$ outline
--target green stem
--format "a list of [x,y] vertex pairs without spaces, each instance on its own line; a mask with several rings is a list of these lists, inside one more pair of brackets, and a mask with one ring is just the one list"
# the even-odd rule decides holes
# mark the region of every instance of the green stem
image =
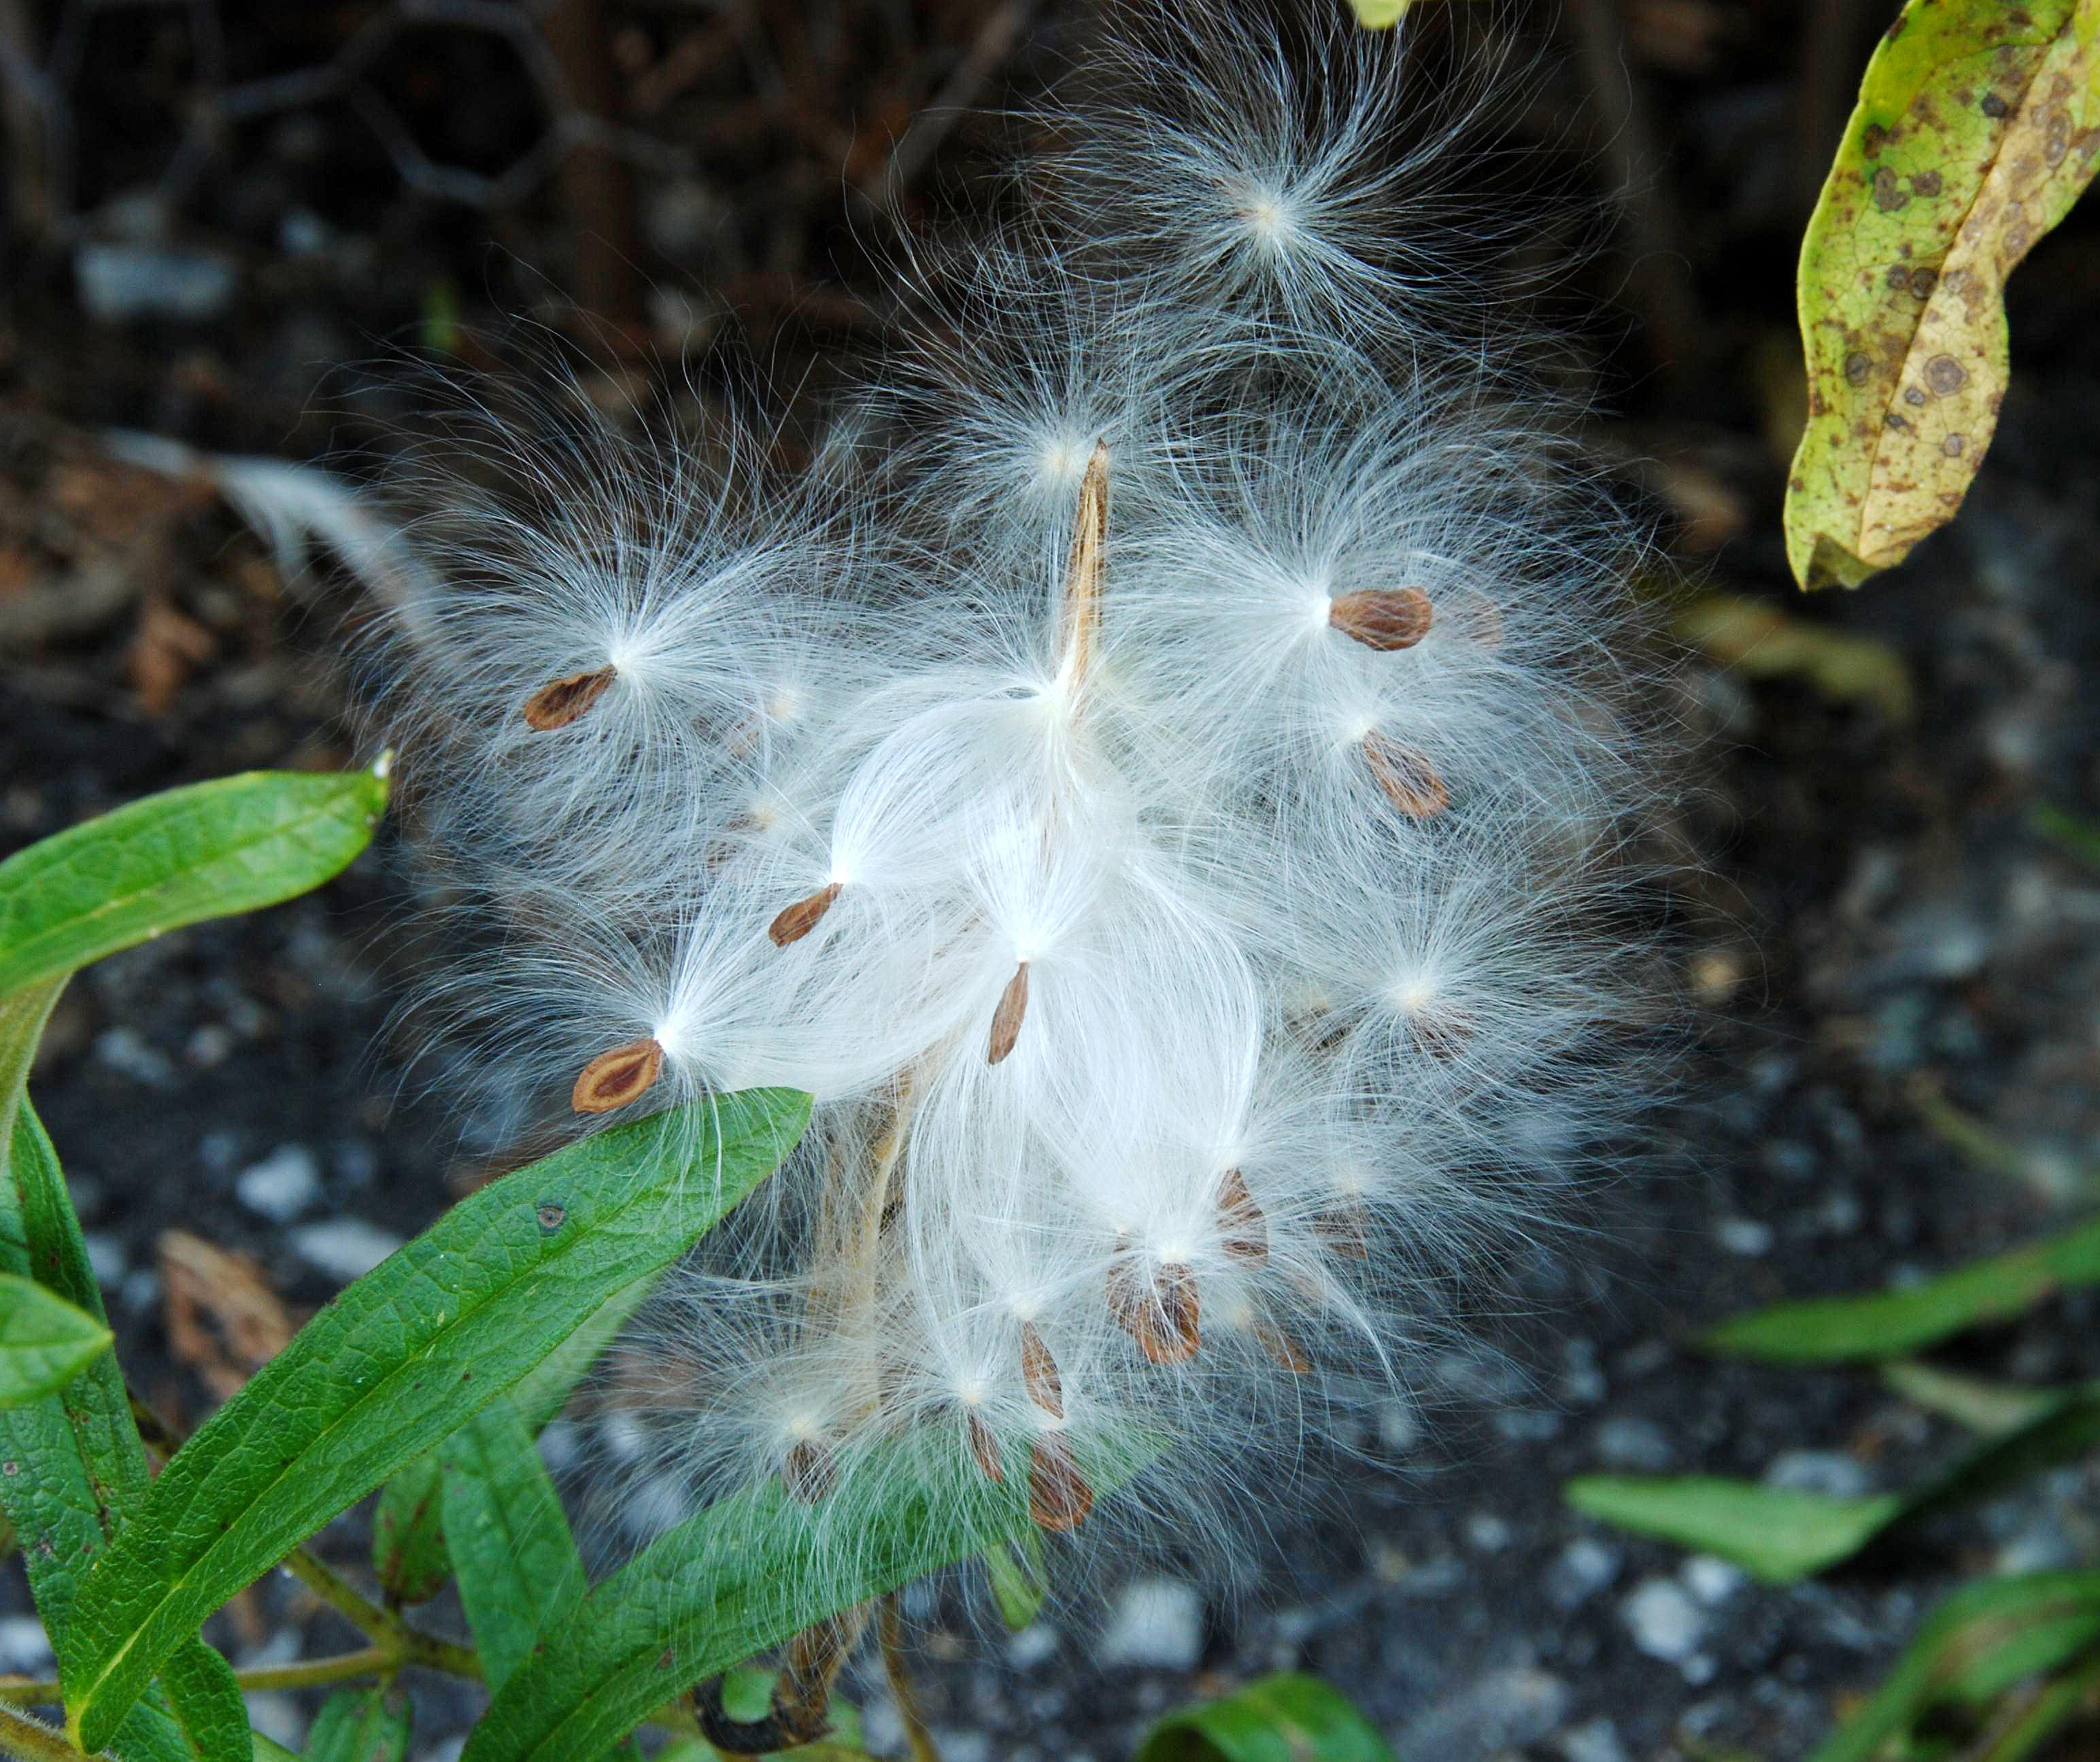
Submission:
[[[377,1646],[284,1665],[261,1667],[235,1673],[239,1686],[246,1692],[288,1691],[322,1686],[360,1677],[381,1675],[404,1662],[397,1654]],[[62,1685],[55,1679],[0,1678],[0,1706],[61,1705]]]
[[[302,1546],[287,1555],[280,1565],[375,1643],[376,1650],[385,1654],[377,1669],[383,1674],[408,1664],[477,1680],[483,1680],[481,1663],[474,1650],[421,1632],[361,1592]],[[133,1392],[130,1397],[134,1418],[148,1446],[165,1461],[182,1447],[184,1439],[158,1412]]]
[[75,1747],[60,1733],[28,1716],[0,1706],[0,1753],[23,1762],[88,1762],[82,1751]]

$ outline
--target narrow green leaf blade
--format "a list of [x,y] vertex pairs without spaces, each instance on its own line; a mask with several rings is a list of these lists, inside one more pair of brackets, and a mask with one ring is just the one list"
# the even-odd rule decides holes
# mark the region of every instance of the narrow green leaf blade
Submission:
[[[143,1499],[148,1482],[148,1464],[114,1354],[105,1349],[61,1390],[0,1413],[0,1504],[20,1535],[33,1596],[55,1641],[66,1631],[81,1579],[105,1545],[112,1520]],[[106,1321],[77,1221],[51,1146],[33,1110],[24,1104],[15,1119],[7,1180],[0,1185],[0,1272],[29,1277],[99,1323]]]
[[1904,1500],[1902,1516],[1905,1522],[1926,1518],[1957,1506],[1987,1498],[2046,1468],[2077,1459],[2100,1446],[2100,1389],[2079,1389],[2053,1403],[2024,1424],[1987,1441]]
[[769,1089],[730,1096],[597,1135],[485,1186],[338,1296],[178,1452],[88,1580],[59,1653],[70,1708],[90,1748],[103,1744],[166,1652],[223,1601],[399,1468],[436,1446],[544,1359],[611,1294],[677,1258],[778,1164],[807,1121],[808,1097]]
[[[81,1579],[106,1543],[111,1524],[143,1498],[149,1479],[147,1458],[130,1411],[127,1393],[113,1353],[105,1349],[64,1389],[0,1414],[0,1504],[24,1543],[23,1557],[38,1611],[54,1638],[64,1632]],[[77,1222],[52,1147],[32,1108],[24,1102],[15,1117],[5,1181],[0,1181],[0,1270],[21,1276],[34,1264],[39,1280],[100,1323],[106,1319]],[[158,1687],[128,1713],[116,1737],[115,1751],[130,1762],[195,1762],[196,1753]]]
[[[775,1480],[720,1501],[667,1533],[591,1593],[567,1625],[509,1680],[470,1738],[461,1762],[564,1762],[600,1754],[666,1702],[828,1614],[868,1600],[1021,1534],[1030,1524],[1021,1465],[996,1486],[952,1450],[909,1438],[876,1447],[814,1506],[792,1499]],[[1141,1460],[1081,1464],[1097,1490],[1112,1487],[1144,1466]]]
[[0,993],[11,992],[70,972],[96,959],[182,925],[278,903],[320,885],[344,868],[366,846],[385,807],[388,788],[384,765],[366,771],[337,774],[251,772],[152,796],[40,841],[0,863]]
[[2028,1424],[2063,1400],[2070,1391],[2063,1389],[2038,1389],[1999,1382],[1948,1370],[1924,1360],[1898,1359],[1882,1367],[1882,1380],[1891,1390],[1922,1408],[1987,1437],[1997,1437]]
[[1340,1693],[1317,1678],[1298,1673],[1282,1673],[1258,1680],[1227,1698],[1171,1714],[1154,1726],[1136,1751],[1132,1762],[1393,1762],[1392,1754],[1377,1731]]
[[484,1409],[441,1448],[443,1524],[459,1579],[461,1596],[492,1694],[499,1690],[527,1656],[542,1632],[557,1633],[582,1601],[588,1588],[584,1567],[556,1492],[523,1419],[511,1402],[503,1399]]
[[249,1762],[253,1754],[252,1735],[243,1695],[230,1665],[222,1655],[200,1638],[192,1637],[177,1647],[164,1663],[160,1676],[173,1717],[188,1747],[199,1762]]
[[306,1742],[306,1762],[405,1762],[412,1733],[412,1711],[405,1694],[398,1688],[342,1690],[330,1696],[315,1716]]
[[560,1414],[575,1389],[655,1287],[659,1275],[653,1271],[615,1293],[563,1343],[516,1385],[509,1398],[535,1436]]
[[0,1408],[13,1407],[63,1387],[112,1341],[109,1329],[95,1318],[19,1274],[0,1274]]
[[2100,1218],[2025,1248],[1976,1262],[1908,1287],[1858,1296],[1785,1303],[1736,1317],[1706,1332],[1700,1343],[1710,1351],[1776,1363],[1815,1363],[1888,1358],[1913,1352],[1969,1328],[2018,1315],[2058,1290],[2100,1283]]
[[1017,1632],[1033,1624],[1048,1594],[1045,1553],[1039,1535],[1029,1531],[1010,1543],[1002,1543],[987,1550],[983,1557],[995,1603],[1006,1627]]
[[1943,1701],[1984,1701],[2023,1677],[2056,1667],[2100,1641],[2100,1572],[2030,1574],[1970,1584],[1948,1597],[1934,1611],[1870,1701],[1813,1754],[1810,1762],[1868,1762]]
[[443,1477],[435,1456],[423,1456],[408,1464],[386,1483],[377,1502],[373,1521],[372,1552],[374,1572],[388,1600],[398,1605],[417,1605],[435,1596],[452,1574],[452,1564],[443,1529],[441,1505]]
[[1570,1480],[1564,1493],[1574,1508],[1618,1526],[1731,1560],[1766,1582],[1784,1583],[1807,1576],[1856,1552],[1901,1513],[1904,1501],[1894,1495],[1843,1499],[1715,1477],[1591,1476]]

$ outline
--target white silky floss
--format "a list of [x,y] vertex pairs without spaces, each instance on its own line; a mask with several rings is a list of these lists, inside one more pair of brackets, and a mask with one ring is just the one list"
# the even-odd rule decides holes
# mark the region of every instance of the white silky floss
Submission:
[[[1022,1486],[1043,1530],[1167,1539],[1239,1536],[1263,1520],[1244,1492],[1317,1433],[1347,1446],[1393,1398],[1480,1243],[1551,1217],[1561,1172],[1642,1104],[1620,1050],[1637,989],[1623,951],[1624,850],[1655,790],[1625,576],[1637,549],[1569,445],[1480,345],[1438,342],[1438,230],[1464,223],[1430,183],[1436,153],[1389,144],[1405,110],[1400,40],[1315,30],[1309,71],[1246,24],[1211,20],[1136,26],[1087,49],[1114,74],[1047,117],[1064,143],[995,236],[902,272],[922,320],[852,400],[817,469],[782,489],[748,442],[714,463],[610,440],[506,461],[532,478],[524,503],[448,491],[395,546],[401,684],[386,711],[425,812],[424,856],[504,932],[439,991],[440,1005],[489,1025],[486,1068],[533,1097],[613,1119],[744,1085],[788,1084],[817,1097],[808,1138],[651,1311],[621,1376],[646,1393],[664,1465],[703,1499],[771,1475],[820,1501],[907,1433],[952,1453],[959,1471]],[[1144,1437],[1170,1447],[1127,1489],[1100,1469]]]

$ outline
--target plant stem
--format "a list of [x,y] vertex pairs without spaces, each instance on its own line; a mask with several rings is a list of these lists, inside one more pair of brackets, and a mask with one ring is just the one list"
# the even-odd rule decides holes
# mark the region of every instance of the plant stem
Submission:
[[[287,1691],[315,1687],[386,1672],[404,1662],[399,1656],[378,1646],[282,1665],[262,1667],[236,1672],[236,1680],[245,1692]],[[0,1677],[0,1706],[61,1705],[62,1689],[59,1680]]]
[[911,1762],[942,1762],[938,1747],[924,1719],[902,1643],[902,1622],[898,1598],[894,1593],[882,1598],[878,1623],[880,1648],[886,1675],[903,1724]]
[[0,1706],[0,1754],[25,1762],[86,1762],[86,1757],[60,1733],[28,1716]]

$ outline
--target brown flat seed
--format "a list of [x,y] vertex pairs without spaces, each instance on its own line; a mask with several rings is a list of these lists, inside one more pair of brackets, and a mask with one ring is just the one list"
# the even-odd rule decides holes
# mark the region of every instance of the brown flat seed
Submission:
[[1431,627],[1433,614],[1430,598],[1418,588],[1405,587],[1386,590],[1363,590],[1336,596],[1330,601],[1330,626],[1375,651],[1391,651],[1409,648],[1421,641]]
[[805,937],[825,916],[840,893],[843,883],[835,881],[781,910],[770,922],[768,934],[775,946],[784,947]]
[[608,665],[555,679],[536,690],[526,700],[522,711],[527,725],[536,731],[549,731],[569,726],[590,710],[616,677],[615,669]]
[[1268,1257],[1268,1241],[1265,1217],[1248,1192],[1241,1171],[1237,1167],[1228,1171],[1219,1199],[1220,1242],[1224,1252],[1229,1256],[1253,1266],[1265,1264]]
[[836,1468],[828,1450],[820,1443],[806,1438],[794,1444],[785,1456],[781,1470],[783,1482],[789,1495],[803,1504],[815,1504],[829,1494],[836,1482]]
[[1308,1375],[1311,1368],[1310,1361],[1288,1334],[1268,1323],[1258,1322],[1253,1324],[1251,1330],[1257,1343],[1277,1367],[1295,1376]]
[[604,1052],[591,1060],[577,1076],[571,1094],[571,1110],[580,1114],[603,1113],[629,1105],[653,1085],[661,1072],[664,1049],[654,1038],[646,1037]]
[[1372,774],[1391,801],[1402,812],[1417,819],[1428,819],[1442,812],[1448,804],[1448,794],[1442,779],[1428,758],[1417,749],[1404,746],[1375,730],[1365,736],[1361,748]]
[[1330,1251],[1351,1260],[1367,1261],[1370,1257],[1367,1213],[1361,1199],[1352,1195],[1340,1199],[1318,1215],[1312,1222],[1315,1233]]
[[1199,1297],[1194,1274],[1185,1265],[1163,1261],[1149,1271],[1126,1260],[1111,1269],[1108,1283],[1108,1301],[1112,1317],[1137,1341],[1148,1359],[1156,1366],[1180,1362],[1193,1355],[1199,1345]]
[[1023,1322],[1021,1330],[1021,1365],[1024,1385],[1030,1398],[1041,1409],[1058,1419],[1064,1415],[1061,1377],[1056,1361],[1033,1323]]
[[1074,1529],[1092,1511],[1094,1498],[1092,1489],[1072,1457],[1069,1439],[1061,1430],[1040,1435],[1031,1446],[1030,1465],[1030,1512],[1034,1522],[1046,1531],[1063,1532]]
[[993,1018],[987,1048],[987,1062],[994,1066],[1001,1062],[1013,1051],[1026,1012],[1029,994],[1028,962],[1021,961],[1002,994]]
[[979,1414],[972,1412],[968,1415],[966,1429],[970,1449],[980,1468],[993,1484],[1003,1484],[1004,1480],[1003,1460],[998,1442],[990,1426]]

